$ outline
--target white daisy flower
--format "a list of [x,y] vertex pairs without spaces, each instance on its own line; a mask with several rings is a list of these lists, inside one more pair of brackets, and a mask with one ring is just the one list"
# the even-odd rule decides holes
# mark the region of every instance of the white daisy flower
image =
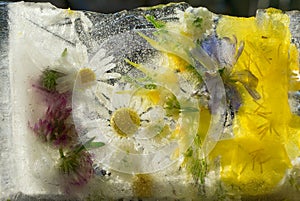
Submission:
[[54,64],[53,70],[57,71],[63,75],[56,80],[57,84],[56,89],[61,93],[72,90],[74,85],[75,80],[78,79],[77,82],[78,83],[85,87],[90,86],[96,82],[94,81],[102,81],[110,79],[118,79],[121,75],[117,73],[109,73],[108,71],[112,70],[116,64],[112,63],[113,57],[111,56],[106,56],[106,52],[104,49],[100,49],[97,53],[93,58],[91,63],[89,63],[88,58],[87,51],[85,46],[77,45],[75,49],[68,49],[66,48],[62,54],[60,59]]
[[[77,90],[72,93],[82,93],[76,97],[82,97],[76,102],[74,99],[76,106],[73,105],[73,113],[75,121],[80,122],[78,127],[83,128],[80,132],[81,138],[85,141],[94,137],[94,142],[104,142],[106,146],[93,150],[96,157],[103,163],[109,163],[111,167],[120,171],[125,171],[123,161],[121,167],[118,166],[121,159],[128,157],[131,164],[129,169],[134,168],[135,165],[139,166],[141,161],[135,161],[139,164],[132,163],[136,160],[135,156],[142,160],[139,155],[146,157],[153,157],[158,154],[165,158],[165,155],[159,154],[159,151],[167,148],[173,151],[176,147],[177,143],[173,142],[172,135],[179,126],[176,124],[180,124],[179,117],[180,109],[175,107],[169,107],[171,103],[172,106],[178,105],[178,101],[172,93],[163,87],[153,85],[149,86],[145,85],[137,88],[129,83],[119,82],[112,84],[102,82],[95,87],[84,90]],[[145,171],[140,167],[135,167],[137,171]],[[119,160],[113,159],[117,153]],[[92,95],[88,98],[86,94]],[[161,161],[156,157],[157,162]]]
[[[89,90],[81,91],[78,93],[89,94],[93,96],[81,101],[83,103],[77,105],[75,109],[77,113],[81,107],[81,112],[86,114],[82,116],[83,124],[93,130],[93,128],[100,130],[96,136],[92,133],[88,133],[89,137],[96,137],[95,141],[99,141],[101,131],[106,131],[102,135],[106,136],[111,141],[117,140],[124,138],[144,139],[155,136],[160,132],[158,127],[163,127],[163,124],[167,123],[170,127],[174,128],[173,123],[176,119],[172,121],[170,119],[171,114],[168,114],[165,101],[171,94],[171,92],[165,93],[160,87],[158,90],[154,89],[146,89],[144,88],[136,89],[128,84],[123,83],[113,86],[103,82],[94,87]],[[88,116],[94,113],[97,113],[97,120],[90,120],[95,117]],[[173,109],[174,116],[179,114],[179,108],[177,108],[178,112]],[[151,133],[155,127],[158,130],[156,134]],[[175,95],[171,97],[175,100],[176,101]],[[93,90],[93,93],[88,92]],[[79,97],[84,97],[84,95]]]

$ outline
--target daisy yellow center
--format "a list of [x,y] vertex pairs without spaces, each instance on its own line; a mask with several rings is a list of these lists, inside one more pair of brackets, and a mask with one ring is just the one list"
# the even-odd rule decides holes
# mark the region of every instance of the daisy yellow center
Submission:
[[129,108],[120,108],[114,112],[110,120],[111,125],[114,130],[116,134],[122,137],[129,137],[136,133],[140,125],[140,118],[138,114],[133,110]]
[[93,70],[89,68],[82,68],[81,70],[80,68],[79,75],[81,79],[81,83],[83,84],[91,82],[96,80],[96,76]]

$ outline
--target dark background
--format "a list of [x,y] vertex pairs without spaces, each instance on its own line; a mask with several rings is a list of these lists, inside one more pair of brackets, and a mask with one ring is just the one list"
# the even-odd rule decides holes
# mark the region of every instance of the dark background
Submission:
[[[227,14],[235,16],[253,16],[258,8],[263,8],[272,7],[287,11],[288,10],[300,10],[300,0],[186,0],[184,1],[195,7],[202,6],[207,7],[209,10],[219,14]],[[143,6],[151,6],[159,4],[165,4],[171,2],[181,2],[185,0],[175,0],[171,1],[167,0],[35,0],[38,2],[50,2],[56,6],[62,8],[70,8],[74,10],[87,10],[100,12],[105,13],[110,13],[115,12],[126,9],[130,9]],[[36,1],[34,0],[28,0],[31,1]]]

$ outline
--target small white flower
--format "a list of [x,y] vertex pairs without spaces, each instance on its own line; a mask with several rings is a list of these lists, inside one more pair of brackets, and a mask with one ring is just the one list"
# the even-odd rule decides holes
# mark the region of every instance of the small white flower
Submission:
[[111,56],[106,56],[106,52],[104,49],[100,49],[94,57],[93,56],[92,62],[89,62],[86,47],[79,45],[77,45],[75,49],[65,49],[61,57],[54,65],[53,69],[64,75],[60,77],[55,81],[57,81],[57,85],[56,89],[61,93],[72,90],[74,86],[75,81],[77,78],[77,83],[81,84],[84,86],[89,86],[95,83],[95,81],[102,81],[110,79],[116,79],[122,76],[118,73],[113,73],[107,72],[116,67],[115,63],[112,63],[113,57]]
[[177,25],[178,32],[182,32],[191,37],[192,37],[197,40],[198,39],[203,38],[203,34],[204,34],[208,31],[210,31],[213,27],[213,15],[210,11],[205,8],[202,7],[196,8],[189,7],[184,11],[177,10],[177,15],[179,19],[179,29]]

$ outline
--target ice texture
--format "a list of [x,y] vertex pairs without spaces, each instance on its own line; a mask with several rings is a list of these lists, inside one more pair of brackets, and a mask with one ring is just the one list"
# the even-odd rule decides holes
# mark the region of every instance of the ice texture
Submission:
[[14,172],[11,168],[13,167],[13,159],[11,156],[10,148],[12,147],[11,134],[12,134],[11,123],[11,108],[10,85],[9,67],[8,50],[8,37],[9,33],[8,20],[8,12],[7,3],[0,2],[0,23],[1,27],[0,34],[0,87],[0,134],[0,146],[1,152],[0,163],[2,164],[0,168],[0,185],[1,197],[5,196],[7,192],[13,192],[10,190],[14,188],[13,177]]
[[[120,37],[124,33],[140,30],[141,31],[153,29],[153,25],[143,17],[148,14],[165,21],[172,21],[177,20],[175,14],[176,10],[185,10],[189,5],[184,3],[150,8],[142,8],[129,11],[123,11],[113,14],[104,14],[85,11],[74,11],[58,9],[50,4],[32,3],[0,3],[0,119],[0,198],[4,200],[9,197],[13,200],[81,200],[90,193],[77,194],[73,197],[62,195],[57,183],[56,173],[52,170],[55,165],[55,154],[38,143],[28,127],[28,119],[38,119],[40,112],[45,109],[35,96],[31,86],[36,81],[36,77],[40,75],[42,70],[52,65],[54,61],[58,59],[66,47],[71,51],[76,49],[77,44],[82,44],[86,47],[88,59],[93,58],[98,52],[104,41],[115,36]],[[154,186],[151,193],[155,196],[143,200],[190,200],[197,196],[198,190],[190,177],[188,181],[180,170],[173,168],[177,166],[170,166],[163,171],[152,174],[155,180],[150,184]],[[90,200],[122,199],[126,200],[137,199],[134,194],[144,193],[131,186],[133,180],[138,186],[141,179],[113,170],[110,177],[104,176],[102,171],[96,172],[99,176],[88,186],[91,193]],[[292,42],[297,45],[298,50],[300,50],[300,40],[299,11],[287,12],[291,19],[290,29],[292,36]],[[219,174],[210,171],[206,187],[201,187],[200,191],[204,192],[208,189],[207,196],[217,198],[222,195],[211,195],[210,192],[217,192]],[[114,54],[116,58],[127,53],[127,57],[137,62],[143,62],[143,56],[131,55],[126,50],[132,49],[128,43],[127,46],[119,46],[120,50]],[[126,73],[126,66],[119,64],[123,67],[115,70],[120,73]],[[293,192],[292,197],[296,199],[297,193]],[[286,185],[282,190],[290,191]],[[241,199],[233,195],[231,199]],[[149,51],[139,53],[147,55]],[[258,198],[249,196],[249,200]],[[136,37],[135,33],[129,36]],[[145,198],[148,192],[144,192]]]

